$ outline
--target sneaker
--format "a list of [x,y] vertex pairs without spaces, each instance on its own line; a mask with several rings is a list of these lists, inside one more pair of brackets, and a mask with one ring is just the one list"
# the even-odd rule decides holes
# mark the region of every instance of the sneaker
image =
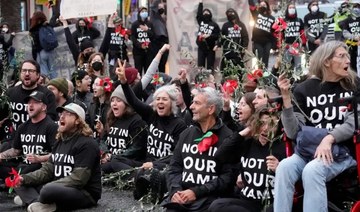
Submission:
[[31,204],[30,204],[27,209],[28,212],[55,212],[56,210],[56,204],[52,203],[54,204],[44,204],[39,202],[35,202]]
[[14,198],[14,203],[19,206],[25,206],[25,205],[19,195],[16,195]]

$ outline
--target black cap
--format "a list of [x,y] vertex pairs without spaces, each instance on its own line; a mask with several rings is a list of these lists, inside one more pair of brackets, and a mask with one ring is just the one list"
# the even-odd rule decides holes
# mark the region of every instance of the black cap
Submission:
[[34,99],[35,101],[42,102],[46,104],[47,104],[46,97],[44,93],[40,91],[33,91],[31,94],[24,99],[25,103],[29,103],[27,102],[31,99]]

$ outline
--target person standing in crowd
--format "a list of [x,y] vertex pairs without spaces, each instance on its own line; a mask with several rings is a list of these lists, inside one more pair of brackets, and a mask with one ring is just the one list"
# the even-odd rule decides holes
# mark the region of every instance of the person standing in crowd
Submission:
[[92,25],[92,18],[88,19],[89,18],[79,18],[76,24],[76,29],[72,34],[72,36],[76,44],[80,44],[81,43],[83,39],[88,39],[92,41],[100,36],[100,31],[94,27]]
[[222,28],[221,33],[223,37],[222,37],[220,41],[214,48],[215,51],[218,46],[222,46],[223,50],[223,58],[221,62],[220,69],[222,70],[228,66],[230,62],[234,65],[239,65],[244,68],[244,64],[242,59],[248,46],[249,40],[248,32],[244,23],[240,21],[239,17],[236,11],[232,7],[226,11],[226,16],[228,21],[223,24]]
[[132,46],[132,43],[129,37],[128,29],[124,28],[123,26],[123,22],[121,18],[117,17],[114,21],[115,28],[111,28],[111,38],[109,48],[109,59],[108,57],[109,65],[109,70],[110,76],[112,80],[116,80],[115,67],[117,63],[117,58],[124,62],[124,60],[129,61],[128,53],[127,49]]
[[93,94],[90,91],[91,84],[92,80],[88,73],[86,71],[82,70],[78,70],[74,72],[73,72],[71,81],[75,88],[75,92],[73,96],[72,101],[75,102],[81,106],[85,109],[86,112],[88,108],[89,108],[93,98]]
[[176,79],[172,81],[171,84],[175,85],[178,93],[177,94],[177,99],[176,104],[179,109],[179,111],[178,116],[182,118],[187,126],[190,126],[192,123],[192,115],[185,103],[181,89],[181,83],[180,79]]
[[[168,181],[169,196],[164,202],[163,206],[171,211],[206,211],[212,202],[220,196],[226,196],[233,188],[232,181],[235,181],[236,176],[234,175],[230,166],[223,162],[220,162],[215,159],[215,154],[223,143],[225,139],[231,136],[232,131],[224,125],[219,116],[223,106],[223,101],[220,95],[214,88],[207,87],[197,89],[197,93],[190,108],[193,114],[194,126],[186,129],[183,133],[181,133],[169,166],[167,181]],[[197,167],[198,163],[203,165]]]
[[92,53],[88,60],[87,72],[91,78],[91,87],[90,91],[93,92],[93,85],[95,81],[96,78],[104,76],[106,73],[105,59],[102,53]]
[[103,173],[110,173],[122,168],[117,166],[117,157],[123,157],[140,162],[145,159],[146,151],[146,139],[147,135],[146,124],[128,103],[121,86],[118,86],[111,95],[110,99],[111,103],[111,109],[107,115],[107,122],[106,127],[101,129],[103,136],[103,140],[109,153],[101,160]]
[[308,46],[308,50],[309,50],[311,54],[320,44],[324,42],[328,29],[328,27],[326,23],[327,14],[319,10],[319,5],[317,0],[313,0],[308,3],[308,8],[309,12],[304,18],[304,26],[306,34],[307,42]]
[[48,34],[51,28],[55,26],[55,22],[53,18],[50,23],[47,23],[47,19],[44,13],[40,11],[38,11],[33,14],[31,20],[29,32],[32,39],[32,55],[33,59],[37,61],[40,65],[41,69],[41,73],[46,75],[51,79],[56,77],[57,75],[56,71],[53,68],[53,64],[55,59],[55,55],[54,48],[50,49],[46,49],[46,46],[42,46],[43,42],[40,38],[42,31],[46,31],[46,35],[46,39],[48,39]]
[[95,206],[100,198],[102,188],[101,184],[100,151],[98,145],[92,137],[92,131],[85,122],[85,112],[82,107],[74,103],[71,103],[63,107],[57,109],[60,114],[59,128],[56,137],[57,140],[53,149],[51,156],[47,162],[43,164],[42,168],[36,171],[21,175],[19,184],[15,190],[22,200],[30,205],[26,209],[30,212],[46,211],[51,212],[62,209],[67,211]]
[[265,0],[261,0],[257,8],[253,0],[249,0],[250,11],[254,19],[255,23],[253,30],[252,40],[253,42],[253,52],[258,58],[262,63],[264,67],[262,68],[267,68],[271,49],[275,43],[275,38],[273,35],[274,31],[272,27],[275,22],[275,18],[271,14],[269,3]]
[[12,48],[12,43],[15,36],[15,32],[10,32],[8,23],[2,23],[0,26],[0,74],[0,80],[2,80],[5,69],[9,69],[10,62],[13,57],[14,57],[15,50],[16,49]]
[[[79,69],[86,70],[88,66],[90,56],[94,53],[96,52],[94,45],[91,39],[86,38],[81,41],[79,45],[76,44],[72,36],[66,20],[61,17],[60,16],[60,21],[62,22],[64,29],[66,41],[71,52],[75,63],[75,66]],[[114,25],[113,20],[117,17],[117,13],[113,13],[110,17],[108,21],[108,25],[101,45],[98,52],[102,53],[104,57],[105,57],[108,52],[111,36],[111,28],[114,28]]]
[[91,128],[92,128],[94,132],[94,136],[97,140],[101,137],[100,136],[99,132],[101,132],[107,122],[107,115],[110,108],[110,98],[111,94],[113,91],[113,87],[111,79],[108,77],[97,77],[94,82],[93,87],[93,100],[90,104],[90,106],[87,111],[87,115],[86,120],[90,127]]
[[[277,112],[271,112],[271,107],[261,107],[252,116],[249,121],[249,125],[244,129],[234,134],[230,139],[225,141],[215,154],[215,158],[222,162],[228,162],[235,163],[240,165],[239,169],[240,173],[237,180],[234,197],[215,200],[210,206],[209,211],[244,211],[248,212],[271,211],[268,207],[272,208],[271,204],[274,196],[274,184],[275,172],[280,161],[286,157],[285,146],[281,136],[281,128],[278,124],[279,118]],[[249,161],[257,161],[253,163]]]
[[6,94],[9,98],[9,102],[11,107],[12,115],[12,120],[15,131],[19,125],[23,123],[29,119],[26,109],[27,107],[25,101],[24,102],[25,97],[29,96],[33,91],[40,91],[44,93],[48,101],[46,102],[47,106],[47,113],[52,120],[56,120],[57,118],[56,107],[56,103],[54,94],[49,90],[47,88],[37,84],[40,76],[40,65],[36,61],[32,60],[26,60],[19,66],[21,67],[20,72],[20,79],[22,83],[17,86],[9,88],[6,92]]
[[[335,40],[344,41],[343,31],[339,23],[349,17],[351,13],[350,9],[350,5],[349,2],[345,1],[340,5],[340,6],[336,12],[332,15],[332,21],[334,24],[334,32]],[[331,18],[330,16],[329,18]]]
[[[304,31],[304,24],[300,17],[298,19],[297,14],[296,7],[294,3],[290,3],[287,7],[285,14],[285,18],[286,28],[281,32],[282,39],[279,39],[278,43],[281,44],[283,40],[285,44],[285,50],[284,57],[285,61],[289,64],[293,64],[293,66],[297,71],[301,70],[301,47],[306,45],[306,37]],[[281,24],[277,23],[273,26]],[[281,45],[278,47],[281,48]],[[282,26],[277,26],[280,27]]]
[[[292,156],[281,161],[276,170],[274,212],[291,211],[293,203],[294,186],[297,181],[301,179],[304,190],[303,211],[328,211],[327,191],[326,183],[348,168],[357,165],[349,151],[353,146],[352,137],[355,129],[354,117],[354,113],[350,112],[340,112],[347,108],[347,102],[338,101],[344,97],[359,93],[359,80],[356,76],[356,72],[350,71],[350,55],[348,54],[346,44],[339,41],[329,41],[319,46],[312,55],[311,65],[309,71],[310,78],[299,84],[295,87],[294,95],[297,105],[293,107],[290,90],[291,85],[289,80],[284,75],[280,75],[278,85],[281,90],[283,102],[283,107],[281,119],[286,135],[291,139],[296,140],[299,145],[295,146],[295,152]],[[339,154],[333,153],[332,149],[336,145],[339,149]],[[327,111],[338,111],[329,116]],[[308,136],[318,134],[315,138],[306,138]]]
[[349,48],[350,58],[351,69],[355,71],[355,72],[360,71],[357,66],[359,65],[357,61],[359,56],[358,49],[358,47],[360,39],[360,29],[359,25],[360,21],[360,4],[354,4],[353,8],[352,13],[349,17],[339,23],[339,25],[342,31],[343,35],[346,40],[347,41],[345,41]]
[[[167,19],[165,18],[167,17],[166,10],[166,4],[162,2],[164,1],[162,0],[153,0],[150,6],[150,19],[153,25],[154,38],[152,42],[152,55],[156,55],[159,50],[166,44],[170,43],[169,42],[168,34],[166,24]],[[167,62],[169,53],[167,50],[162,56],[158,67],[159,72],[164,73],[165,73],[165,66]]]
[[[10,176],[11,169],[14,168],[24,174],[34,171],[41,168],[43,163],[49,159],[52,149],[55,143],[55,137],[58,127],[58,125],[46,114],[47,102],[45,94],[40,91],[33,91],[29,96],[24,99],[28,106],[27,111],[30,119],[20,125],[15,133],[15,135],[12,144],[12,148],[0,153],[0,178],[3,179]],[[16,165],[9,163],[7,159],[17,157],[24,158],[24,161],[20,161]],[[20,198],[17,195],[14,199],[15,204],[24,205]]]
[[64,78],[57,78],[50,80],[50,81],[47,86],[48,89],[54,93],[56,104],[57,107],[61,107],[66,105],[70,103],[71,101],[69,97],[68,99],[68,83],[66,79]]
[[138,16],[138,20],[133,23],[131,27],[131,39],[133,43],[133,55],[134,59],[135,67],[141,75],[145,73],[153,58],[152,51],[151,49],[153,44],[152,43],[154,36],[154,30],[153,25],[148,18],[148,9],[144,7],[139,10]]
[[212,20],[212,15],[211,11],[207,8],[203,9],[203,0],[200,0],[199,3],[196,18],[199,28],[197,35],[196,42],[198,46],[198,67],[203,67],[207,69],[214,70],[215,56],[215,51],[213,51],[216,43],[220,36],[220,29],[217,23]]

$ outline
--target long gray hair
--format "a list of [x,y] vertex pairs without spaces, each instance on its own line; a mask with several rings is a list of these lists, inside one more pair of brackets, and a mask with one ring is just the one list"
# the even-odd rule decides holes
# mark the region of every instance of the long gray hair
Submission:
[[[309,70],[309,74],[311,77],[311,75],[315,76],[321,80],[323,82],[325,82],[329,71],[325,64],[326,63],[334,57],[337,49],[342,47],[343,48],[347,50],[348,49],[345,43],[338,41],[329,41],[319,46],[312,55],[311,58]],[[352,70],[348,72],[349,74],[348,76],[340,80],[340,83],[343,88],[347,90],[354,90],[356,87],[356,73]]]

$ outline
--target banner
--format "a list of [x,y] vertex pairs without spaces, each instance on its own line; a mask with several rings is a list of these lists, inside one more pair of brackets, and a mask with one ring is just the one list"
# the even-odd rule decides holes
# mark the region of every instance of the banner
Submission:
[[[198,29],[198,24],[196,20],[196,15],[199,2],[191,0],[172,0],[167,2],[167,25],[169,40],[171,46],[169,58],[170,74],[172,76],[176,76],[179,69],[181,68],[185,68],[189,70],[196,68],[197,62],[197,53],[196,36]],[[240,17],[240,19],[246,26],[250,38],[251,31],[249,24],[251,14],[250,13],[247,0],[207,0],[203,3],[205,8],[209,8],[212,13],[212,20],[218,24],[221,30],[222,26],[227,20],[225,13],[227,9],[231,8],[235,9]],[[218,67],[222,50],[221,49],[216,52],[217,57],[215,67]]]
[[117,1],[115,0],[75,0],[77,1],[71,0],[63,0],[61,1],[60,10],[60,14],[66,19],[82,17],[86,17],[104,15],[108,15],[112,14],[116,12],[117,6]]

